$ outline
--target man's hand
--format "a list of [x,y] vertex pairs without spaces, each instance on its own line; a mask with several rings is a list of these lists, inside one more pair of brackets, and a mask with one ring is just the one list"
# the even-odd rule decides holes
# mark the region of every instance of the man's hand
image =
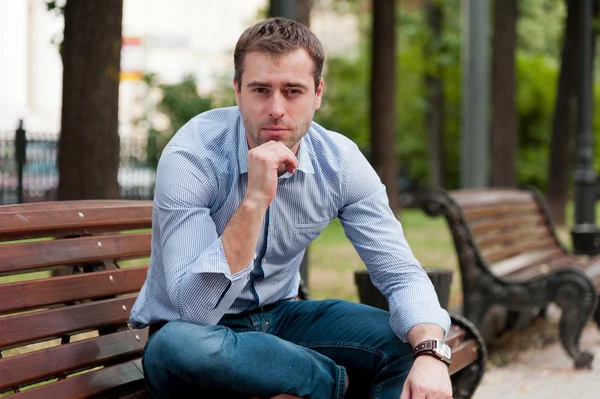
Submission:
[[416,358],[405,383],[403,389],[400,399],[452,399],[452,388],[449,375],[448,366],[441,361],[432,357],[423,355]]
[[273,141],[270,141],[253,149],[248,152],[248,185],[245,198],[255,201],[262,206],[268,207],[274,198],[276,194],[278,179],[278,175],[286,170],[291,173],[294,173],[298,165],[298,160],[293,152],[282,143]]

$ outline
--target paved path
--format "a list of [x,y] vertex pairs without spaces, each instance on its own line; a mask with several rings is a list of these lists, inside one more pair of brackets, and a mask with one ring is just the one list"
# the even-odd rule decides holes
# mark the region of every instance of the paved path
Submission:
[[473,399],[494,399],[499,398],[522,399],[570,398],[596,399],[600,397],[600,331],[595,325],[590,323],[584,332],[581,342],[581,347],[594,353],[595,357],[592,370],[576,370],[558,342],[553,343],[542,349],[529,352],[520,358],[518,362],[513,362],[504,367],[498,367],[487,371]]

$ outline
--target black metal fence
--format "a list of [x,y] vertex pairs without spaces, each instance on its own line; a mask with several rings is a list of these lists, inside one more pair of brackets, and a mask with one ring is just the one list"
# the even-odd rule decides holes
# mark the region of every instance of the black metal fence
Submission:
[[[56,135],[40,133],[26,132],[21,121],[18,128],[13,132],[0,132],[0,205],[7,204],[56,200],[59,178],[57,163],[57,140]],[[121,138],[121,158],[118,176],[122,199],[152,199],[154,191],[155,173],[153,165],[147,160],[147,140],[143,139]]]

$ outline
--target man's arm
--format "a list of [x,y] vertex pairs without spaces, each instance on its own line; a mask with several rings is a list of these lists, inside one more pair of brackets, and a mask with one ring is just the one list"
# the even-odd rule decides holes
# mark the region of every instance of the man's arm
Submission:
[[350,152],[348,164],[345,171],[346,183],[342,188],[344,204],[340,209],[338,216],[348,237],[368,269],[372,280],[376,286],[388,300],[390,311],[390,324],[397,336],[405,342],[409,341],[409,333],[416,325],[429,324],[438,326],[444,336],[450,326],[450,320],[446,311],[440,307],[438,298],[430,279],[414,256],[403,234],[402,226],[390,209],[385,187],[372,167],[360,152],[354,145]]
[[276,194],[278,174],[278,169],[282,163],[293,174],[298,164],[297,158],[283,143],[269,142],[249,151],[248,156],[248,186],[245,197],[237,210],[228,223],[223,234],[223,243],[224,251],[232,273],[233,274],[243,270],[253,257],[265,213]]
[[[210,174],[210,169],[186,149],[171,145],[164,151],[157,173],[155,200],[156,221],[159,225],[165,275],[169,299],[178,309],[183,320],[205,325],[216,324],[243,290],[251,272],[255,249],[265,213],[276,192],[277,180],[277,168],[280,163],[289,164],[289,170],[293,172],[298,162],[290,151],[281,144],[255,149],[249,153],[249,181],[245,196],[220,236],[210,213],[217,187],[216,178]],[[274,166],[269,172],[264,170],[265,165]]]
[[[429,278],[413,255],[403,234],[402,226],[391,211],[385,189],[376,173],[356,147],[351,154],[347,174],[347,181],[344,194],[345,203],[340,212],[339,217],[349,238],[369,270],[372,279],[377,287],[388,300],[390,311],[390,325],[399,338],[410,343],[413,348],[425,340],[434,339],[443,340],[450,326],[450,320],[447,312],[441,308],[437,295]],[[452,390],[447,366],[441,361],[429,356],[418,356],[406,380],[401,399],[424,399],[430,397],[445,399],[451,398]]]

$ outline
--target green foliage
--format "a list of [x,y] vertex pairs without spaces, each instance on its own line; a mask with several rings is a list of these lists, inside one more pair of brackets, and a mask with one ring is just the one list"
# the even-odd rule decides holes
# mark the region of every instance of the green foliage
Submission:
[[[148,132],[147,158],[155,168],[162,151],[168,142],[177,131],[193,117],[212,108],[214,103],[212,97],[203,97],[199,95],[195,78],[191,75],[184,76],[181,82],[174,84],[160,84],[155,74],[146,74],[143,79],[146,86],[144,98],[153,98],[152,94],[157,92],[160,99],[155,102],[151,100],[151,104],[146,104],[146,112],[141,118],[133,122],[138,125],[144,124]],[[169,122],[166,127],[157,128],[155,121],[157,114],[161,114],[167,117]]]
[[66,0],[54,0],[50,1],[46,1],[47,10],[52,12],[56,12],[59,14],[64,14],[64,8],[66,4]]
[[549,150],[556,93],[556,84],[558,76],[558,66],[546,56],[517,53],[517,71],[516,78],[517,82],[516,99],[518,114],[518,129],[519,135],[518,140],[517,171],[518,181],[536,186],[541,189],[545,188],[547,177]]
[[559,59],[562,42],[562,34],[566,12],[566,7],[565,0],[529,0],[518,2],[517,39],[517,46],[520,51],[530,54],[540,54]]
[[[456,188],[459,184],[461,106],[461,73],[460,56],[461,46],[459,0],[443,2],[446,21],[439,43],[430,44],[431,34],[420,10],[401,13],[399,20],[399,47],[397,59],[397,97],[396,101],[397,129],[397,148],[401,164],[422,186],[427,183],[428,169],[427,134],[425,124],[426,100],[423,81],[426,73],[440,74],[444,81],[444,170],[447,188]],[[545,188],[547,179],[548,159],[559,67],[559,58],[564,12],[563,0],[535,0],[530,3],[519,3],[520,15],[518,30],[518,49],[516,59],[516,95],[519,135],[517,162],[518,182]],[[361,44],[359,57],[353,58],[328,58],[326,72],[326,86],[323,109],[315,116],[318,122],[353,139],[365,153],[369,154],[369,46]],[[595,112],[594,120],[596,168],[600,168],[600,112]],[[600,84],[595,84],[595,103],[600,104]],[[426,53],[423,49],[432,44],[434,50]]]
[[[428,105],[424,85],[424,75],[429,74],[443,78],[445,104],[443,130],[444,172],[447,188],[456,188],[459,184],[462,73],[460,60],[461,46],[461,0],[441,1],[444,15],[444,23],[441,37],[434,41],[422,9],[398,10],[398,39],[396,89],[397,142],[389,144],[396,146],[402,168],[422,185],[426,185],[428,174],[428,159],[426,122],[425,117]],[[544,189],[547,181],[548,160],[565,13],[564,0],[529,0],[518,4],[519,10],[516,67],[516,98],[519,132],[517,162],[518,181]],[[355,141],[368,158],[370,151],[369,101],[370,95],[370,14],[357,11],[366,5],[364,1],[358,0],[347,3],[341,0],[317,0],[314,9],[333,7],[343,13],[351,12],[360,15],[361,38],[357,57],[327,57],[325,69],[325,88],[322,108],[315,114],[315,121],[329,129],[343,134]],[[167,140],[189,119],[212,106],[228,106],[236,104],[230,75],[218,82],[216,90],[209,97],[202,97],[197,94],[195,81],[189,76],[176,85],[159,85],[151,75],[147,80],[149,87],[159,91],[161,99],[155,104],[156,111],[167,116],[170,121],[169,129],[157,130],[151,124],[149,128],[151,140],[158,142],[159,153],[152,155],[156,159]],[[595,112],[594,119],[596,169],[600,171],[600,112]],[[600,104],[600,83],[595,84],[595,104]]]

